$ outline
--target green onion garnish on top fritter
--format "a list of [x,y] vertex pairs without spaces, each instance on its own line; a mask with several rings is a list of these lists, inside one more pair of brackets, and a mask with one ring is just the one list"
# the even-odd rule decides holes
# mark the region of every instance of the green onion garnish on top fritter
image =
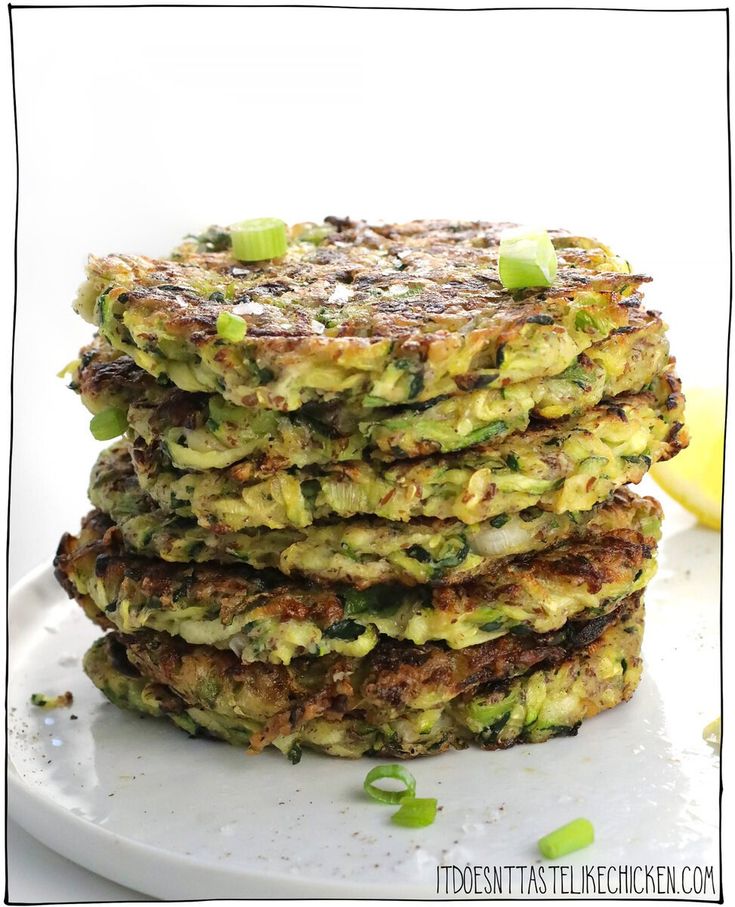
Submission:
[[500,239],[498,271],[502,285],[507,289],[517,289],[549,286],[553,284],[557,271],[557,255],[549,234],[544,230],[529,230],[521,228],[506,231]]
[[261,261],[281,257],[286,252],[287,246],[286,224],[282,221],[274,218],[250,219],[234,225],[231,229],[232,251],[235,258],[241,261]]
[[242,318],[235,314],[227,312],[223,312],[218,315],[216,325],[217,335],[230,342],[239,342],[243,340],[247,332],[247,324]]

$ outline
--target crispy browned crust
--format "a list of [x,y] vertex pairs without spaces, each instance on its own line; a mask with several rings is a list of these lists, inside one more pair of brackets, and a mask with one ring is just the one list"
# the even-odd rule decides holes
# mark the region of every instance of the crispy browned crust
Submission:
[[[185,392],[166,382],[161,383],[135,364],[130,357],[112,348],[107,342],[97,337],[79,351],[79,366],[72,387],[94,405],[105,406],[107,398],[122,399],[128,404],[145,405],[149,410],[150,428],[160,435],[172,427],[194,429],[203,425],[208,417],[207,394]],[[315,409],[321,424],[334,424],[334,435],[348,434],[357,418],[368,419],[368,411],[344,401],[340,407],[330,404],[323,404]],[[614,329],[604,342],[605,348],[611,350],[617,339],[622,346],[627,335],[652,329],[652,324],[661,324],[658,312],[631,308],[628,325]],[[264,456],[258,466],[258,472],[266,474],[284,467],[283,458],[270,459]],[[342,433],[339,428],[345,421],[339,410],[352,409],[348,427]],[[435,454],[435,447],[427,442],[426,455]],[[407,407],[394,407],[392,412],[398,413],[407,412]],[[382,409],[377,415],[388,413],[391,409]]]
[[[180,564],[128,554],[110,518],[98,511],[92,511],[83,521],[79,536],[63,535],[54,563],[57,579],[71,597],[79,596],[72,578],[75,574],[100,578],[114,599],[139,599],[141,594],[165,610],[173,610],[183,596],[189,604],[208,606],[225,627],[238,615],[258,606],[260,617],[272,617],[279,621],[309,619],[324,629],[345,618],[345,601],[351,587],[289,580],[276,570],[256,570],[243,566]],[[588,531],[545,550],[498,560],[484,575],[469,582],[450,586],[437,586],[415,595],[425,596],[434,609],[461,615],[493,600],[512,602],[532,590],[543,601],[548,581],[561,580],[584,587],[595,595],[605,586],[622,582],[636,574],[651,557],[656,541],[630,528],[610,531]],[[629,511],[637,497],[627,489],[619,489],[605,505],[605,509]],[[381,592],[387,601],[408,594],[405,588],[384,585]],[[653,498],[643,498],[652,518],[660,518],[660,506]]]
[[[392,709],[396,715],[423,696],[436,690],[446,693],[446,698],[454,698],[485,684],[499,682],[525,673],[535,666],[557,664],[573,652],[597,639],[608,625],[620,617],[621,607],[609,614],[585,622],[573,621],[560,630],[548,634],[507,635],[491,641],[459,650],[449,650],[437,643],[418,646],[402,643],[379,646],[367,660],[369,665],[360,689],[361,702]],[[638,599],[635,595],[625,599],[627,603]]]
[[560,579],[586,587],[590,593],[597,594],[605,585],[619,582],[624,575],[630,575],[643,568],[644,564],[652,555],[655,545],[654,540],[643,536],[635,530],[620,529],[605,533],[591,532],[539,552],[519,555],[496,562],[486,574],[471,583],[437,587],[432,590],[432,604],[435,609],[460,613],[470,610],[484,591],[484,601],[488,598],[487,592],[491,589],[498,599],[513,600],[514,583],[522,577],[527,585],[530,581],[536,589],[539,600],[543,600],[546,582]]
[[79,364],[73,388],[89,399],[102,399],[112,391],[118,396],[124,395],[129,402],[154,396],[157,388],[164,389],[148,373],[137,367],[131,358],[113,349],[96,334],[94,339],[79,351]]
[[[107,515],[95,509],[84,518],[78,537],[67,533],[62,537],[54,560],[55,576],[70,597],[78,599],[79,593],[71,577],[75,572],[97,577],[124,598],[135,587],[165,610],[175,609],[177,600],[184,596],[192,604],[213,604],[223,625],[229,625],[236,615],[253,607],[266,608],[266,613],[281,620],[313,620],[321,626],[329,626],[344,617],[344,604],[337,588],[291,581],[277,570],[255,570],[245,566],[234,566],[198,564],[179,564],[134,555],[127,552],[119,532]],[[107,627],[114,626],[103,618]]]
[[92,405],[99,409],[106,407],[112,403],[141,404],[151,407],[150,425],[156,431],[162,432],[173,426],[186,429],[193,429],[203,424],[207,417],[207,394],[184,392],[167,382],[162,383],[137,366],[130,357],[115,350],[97,335],[93,341],[83,347],[79,354],[79,364],[74,380],[70,386]]
[[[266,347],[272,353],[306,352],[310,345],[321,349],[332,339],[358,339],[369,342],[395,337],[397,353],[422,358],[428,355],[433,342],[446,332],[465,328],[487,330],[495,321],[504,329],[492,332],[499,347],[518,333],[523,326],[549,314],[554,301],[584,291],[616,293],[650,279],[640,275],[616,274],[589,275],[560,270],[554,285],[541,292],[519,291],[514,297],[504,290],[497,279],[481,277],[432,286],[413,299],[374,299],[369,292],[374,289],[390,290],[391,286],[402,286],[406,279],[400,273],[394,276],[365,277],[357,281],[353,303],[349,309],[343,304],[334,305],[328,302],[336,284],[328,279],[323,286],[312,288],[314,303],[307,309],[302,303],[302,295],[285,309],[268,307],[262,315],[247,315],[249,345]],[[216,322],[224,307],[181,286],[171,289],[153,286],[143,289],[130,289],[112,296],[130,312],[155,317],[166,324],[168,332],[175,336],[186,337],[194,347],[203,347],[216,337]],[[142,259],[150,270],[150,281],[155,282],[191,277],[184,268],[157,260]],[[335,319],[340,318],[339,326],[319,331],[315,326],[314,312],[325,309]],[[258,296],[259,286],[241,293],[237,303],[247,302]],[[103,270],[108,264],[108,258],[93,263]],[[115,256],[126,264],[136,261],[126,256]]]
[[[498,386],[562,370],[587,344],[631,323],[629,313],[640,306],[639,286],[649,278],[627,272],[627,264],[597,243],[551,231],[558,248],[560,266],[553,287],[506,291],[499,282],[497,265],[501,224],[451,224],[419,223],[377,229],[363,223],[346,222],[315,246],[296,235],[282,259],[244,264],[231,257],[228,234],[214,252],[201,252],[199,243],[184,244],[168,260],[126,255],[89,258],[88,278],[75,303],[77,310],[99,326],[103,335],[154,375],[168,375],[184,390],[220,391],[232,403],[290,411],[316,400],[353,399],[372,404],[420,402],[498,382]],[[217,334],[217,319],[225,311],[244,319],[247,337],[235,343]],[[595,319],[578,310],[591,302],[579,297],[589,292],[596,294]],[[535,350],[537,365],[515,361],[528,349]]]
[[[659,461],[663,462],[672,458],[689,445],[690,437],[687,429],[684,423],[680,421],[675,421],[672,426],[667,439],[667,447],[659,457]],[[682,382],[671,368],[662,375],[669,388],[669,394],[665,402],[666,410],[673,411],[684,408],[685,400],[682,390]],[[672,357],[670,361],[672,368],[675,364],[676,360]]]
[[[543,451],[543,461],[553,478],[564,478],[568,473],[568,457],[555,441],[562,432],[577,432],[579,437],[594,436],[596,426],[580,428],[579,423],[590,423],[593,418],[629,422],[625,407],[650,407],[668,431],[657,445],[655,461],[667,461],[689,445],[689,435],[683,421],[685,402],[680,380],[674,371],[676,360],[670,357],[666,371],[656,377],[655,388],[604,399],[580,415],[554,420],[533,419],[525,432],[482,443],[451,453],[395,462],[354,460],[313,465],[287,472],[299,481],[299,494],[309,484],[317,488],[313,504],[304,497],[305,522],[292,524],[279,512],[280,522],[268,524],[277,527],[301,528],[319,520],[333,519],[335,514],[321,489],[328,482],[347,488],[382,487],[389,488],[385,496],[356,511],[360,515],[376,515],[391,520],[406,520],[424,516],[430,505],[437,514],[438,502],[454,501],[438,516],[448,518],[457,514],[459,496],[442,498],[433,491],[424,498],[424,489],[431,489],[433,477],[460,468],[480,474],[490,458],[505,458],[519,442],[535,451]],[[242,461],[226,468],[207,472],[214,490],[200,499],[192,510],[198,522],[215,533],[224,534],[233,529],[224,522],[217,522],[211,503],[227,497],[237,501],[244,491],[266,486],[269,478],[259,477],[253,481],[253,463]],[[187,474],[170,467],[161,446],[138,439],[128,446],[132,466],[144,486],[166,513],[178,512],[166,502],[167,481]],[[496,484],[488,484],[471,517],[461,516],[468,524],[490,517],[489,506],[497,492]],[[622,481],[638,483],[650,467],[650,462],[629,471]],[[114,454],[120,474],[131,468],[125,461],[126,447],[121,445]],[[260,515],[256,505],[251,504],[244,527],[254,528]],[[412,489],[411,501],[403,503],[405,489]],[[111,464],[113,455],[106,453],[102,457]],[[340,516],[352,516],[355,512],[336,512]],[[594,487],[597,477],[591,476],[588,484]],[[400,501],[400,506],[394,509],[393,500]],[[540,494],[541,507],[548,507]]]
[[[588,289],[610,292],[638,286],[651,278],[638,274],[594,272],[594,256],[589,250],[568,246],[572,239],[563,231],[549,231],[559,247],[560,267],[554,287],[509,293],[501,287],[495,268],[501,232],[513,224],[480,222],[424,221],[378,226],[359,221],[333,219],[334,232],[306,255],[301,251],[270,262],[244,263],[234,259],[229,248],[216,252],[200,252],[194,242],[181,247],[172,261],[122,255],[90,259],[90,272],[104,274],[133,270],[139,273],[138,285],[126,290],[124,303],[128,311],[155,312],[173,335],[186,335],[195,346],[205,344],[213,334],[223,303],[192,291],[191,283],[211,272],[241,281],[237,303],[267,303],[262,312],[244,312],[249,338],[264,340],[286,353],[312,339],[320,345],[329,337],[402,338],[414,355],[419,345],[438,331],[477,328],[491,320],[505,322],[512,331],[532,317],[548,313],[549,301]],[[406,298],[375,297],[373,290],[405,285],[410,280],[418,292]],[[350,300],[333,296],[339,285],[349,287]]]
[[487,683],[493,683],[523,674],[536,665],[556,665],[574,652],[591,644],[608,626],[640,601],[637,592],[610,614],[585,622],[570,622],[560,630],[549,634],[509,635],[461,651],[451,650],[439,644],[417,645],[383,638],[375,650],[361,660],[329,655],[320,659],[299,658],[287,666],[258,663],[243,665],[233,653],[201,645],[192,646],[175,637],[148,631],[118,638],[126,647],[128,660],[144,676],[171,689],[189,705],[239,713],[263,723],[263,729],[252,738],[251,748],[257,752],[277,737],[294,733],[304,722],[319,716],[332,719],[363,714],[374,724],[422,706],[422,698],[431,697],[433,701],[447,701]]

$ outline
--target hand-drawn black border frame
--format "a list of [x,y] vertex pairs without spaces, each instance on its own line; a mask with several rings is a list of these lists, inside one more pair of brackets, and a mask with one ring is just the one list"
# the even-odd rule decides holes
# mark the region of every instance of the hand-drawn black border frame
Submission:
[[[122,4],[77,4],[8,4],[16,171],[16,199],[14,221],[14,280],[10,382],[10,440],[8,464],[8,489],[5,586],[6,606],[5,636],[6,652],[9,644],[8,604],[9,590],[9,561],[11,526],[10,511],[13,454],[14,402],[13,393],[14,389],[13,376],[17,312],[18,230],[20,195],[20,166],[13,30],[13,10],[76,9],[204,8],[376,10],[380,11],[449,12],[454,13],[512,11],[572,11],[638,13],[699,13],[720,12],[725,14],[726,42],[726,88],[728,155],[729,252],[730,274],[727,347],[726,414],[730,390],[730,359],[733,305],[733,242],[732,151],[730,107],[730,37],[728,8],[684,9],[670,9],[599,7],[437,7],[372,6],[341,4],[276,4],[138,3]],[[720,538],[720,713],[724,720],[723,625],[724,503],[725,499],[726,462],[723,462],[723,488],[722,519],[723,531]],[[720,890],[719,899],[675,898],[661,899],[665,903],[724,903],[722,872],[722,764],[720,760],[719,789],[719,870]],[[5,687],[5,829],[7,837],[8,810],[7,804],[8,782],[8,662],[6,658]],[[574,896],[553,898],[504,898],[498,899],[548,902],[578,900]],[[22,902],[10,902],[7,882],[8,862],[6,846],[4,859],[6,879],[4,901],[7,905]],[[643,898],[599,898],[613,902],[637,902]],[[282,898],[286,900],[323,900],[319,898]],[[451,898],[431,898],[445,902],[456,900]],[[725,450],[727,450],[727,422],[725,428]],[[112,901],[107,903],[136,903],[132,901]],[[263,898],[242,899],[268,901]],[[35,902],[41,905],[57,902]]]

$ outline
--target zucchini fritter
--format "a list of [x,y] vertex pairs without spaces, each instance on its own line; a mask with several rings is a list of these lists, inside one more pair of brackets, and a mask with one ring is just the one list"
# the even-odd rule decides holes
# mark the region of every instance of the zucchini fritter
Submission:
[[346,461],[368,455],[387,461],[459,450],[526,429],[531,415],[554,419],[580,412],[597,404],[604,397],[643,390],[665,367],[669,356],[664,324],[655,313],[631,310],[629,327],[616,330],[605,340],[592,346],[561,374],[498,388],[490,386],[413,408],[368,409],[348,405],[312,405],[291,413],[232,405],[219,395],[186,393],[154,379],[127,357],[100,340],[83,349],[71,383],[92,413],[111,406],[126,412],[131,432],[149,444],[157,443],[176,468],[200,470],[226,467],[247,458],[254,477],[268,475],[279,469]]
[[[367,407],[424,402],[443,395],[559,374],[590,346],[629,324],[629,309],[640,302],[634,291],[649,278],[630,274],[628,265],[599,243],[552,230],[560,265],[554,287],[510,292],[503,289],[496,274],[499,237],[508,224],[431,222],[376,226],[332,218],[323,224],[294,229],[286,256],[269,262],[243,263],[232,258],[228,231],[217,227],[177,249],[169,260],[120,255],[89,259],[88,278],[75,303],[78,313],[98,326],[102,337],[155,377],[166,376],[183,391],[217,393],[236,405],[291,411],[313,401],[354,400]],[[238,344],[217,335],[216,320],[222,312],[234,313],[246,321],[248,335]]]
[[452,702],[449,710],[453,719],[472,733],[483,748],[492,750],[508,747],[520,742],[539,743],[555,736],[575,735],[582,721],[631,698],[639,682],[642,670],[641,648],[644,620],[642,604],[612,626],[580,657],[574,657],[555,667],[535,672],[507,683],[492,686],[471,697],[462,697]]
[[662,508],[625,487],[688,445],[681,388],[660,316],[641,305],[647,278],[596,240],[549,230],[559,260],[553,286],[506,290],[499,279],[499,239],[510,223],[431,221],[383,225],[332,217],[291,227],[284,256],[246,263],[235,259],[230,228],[213,227],[184,241],[166,260],[130,255],[91,257],[74,308],[99,331],[70,367],[72,387],[95,417],[89,425],[95,438],[120,438],[99,455],[89,481],[92,506],[77,535],[63,535],[54,562],[57,580],[91,620],[108,633],[85,654],[84,671],[113,703],[143,715],[166,717],[189,734],[220,738],[256,754],[272,744],[297,763],[304,747],[352,759],[367,754],[407,758],[475,744],[491,750],[575,733],[583,720],[630,698],[640,678],[644,589],[654,574]]
[[[672,367],[651,383],[649,390],[636,395],[621,395],[572,418],[537,424],[526,432],[457,453],[394,464],[358,461],[277,472],[266,479],[253,480],[248,463],[203,473],[181,472],[167,465],[160,451],[139,441],[132,450],[133,463],[141,485],[163,510],[196,520],[202,527],[220,533],[265,526],[271,528],[304,527],[322,519],[370,513],[395,522],[420,517],[457,519],[469,525],[534,506],[557,513],[587,510],[624,483],[640,481],[652,463],[670,457],[688,442],[682,425],[684,400]],[[93,475],[92,492],[99,495]]]
[[[195,521],[164,512],[143,493],[133,471],[125,445],[120,443],[102,453],[93,471],[89,494],[94,505],[113,519],[131,552],[179,563],[215,561],[221,563],[246,564],[257,569],[276,568],[289,575],[294,574],[329,582],[348,582],[361,589],[381,583],[399,582],[405,585],[459,583],[486,571],[498,558],[534,551],[572,536],[598,517],[593,510],[557,514],[532,507],[470,526],[458,520],[419,519],[401,523],[375,518],[338,521],[296,529],[244,529],[239,532],[217,531],[197,525]],[[604,508],[603,525],[624,528],[647,518],[641,510],[628,513],[618,497],[614,512]],[[655,530],[645,530],[646,535],[656,535]]]
[[616,500],[596,511],[593,521],[573,539],[532,554],[498,560],[480,580],[445,588],[376,586],[362,592],[344,584],[323,586],[293,582],[274,571],[256,571],[242,567],[178,565],[130,555],[107,517],[95,511],[85,519],[79,537],[64,535],[55,560],[56,576],[69,594],[86,606],[91,600],[105,623],[129,634],[145,628],[183,637],[187,642],[231,649],[245,662],[262,661],[287,664],[300,655],[323,656],[334,652],[359,658],[375,647],[380,634],[421,644],[436,639],[458,649],[492,640],[510,632],[544,633],[559,629],[567,620],[587,620],[615,609],[621,599],[644,587],[655,571],[655,545],[661,508],[654,502],[621,491]]
[[[643,609],[637,594],[626,601],[615,615],[580,627],[556,647],[542,638],[529,644],[514,636],[455,654],[433,647],[403,647],[392,642],[388,650],[358,661],[353,666],[347,659],[321,659],[289,668],[264,665],[243,666],[229,653],[181,644],[158,633],[132,637],[110,635],[97,641],[84,657],[84,669],[98,688],[117,706],[156,717],[165,716],[190,734],[204,734],[258,752],[271,743],[297,762],[303,746],[337,756],[354,758],[369,754],[406,758],[460,748],[473,741],[489,749],[576,733],[581,721],[630,698],[639,680]],[[505,652],[488,655],[488,649],[504,644]]]

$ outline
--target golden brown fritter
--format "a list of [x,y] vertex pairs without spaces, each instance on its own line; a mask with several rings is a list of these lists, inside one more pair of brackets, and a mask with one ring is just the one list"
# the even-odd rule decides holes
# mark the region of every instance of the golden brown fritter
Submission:
[[96,511],[86,518],[79,537],[64,535],[55,562],[57,577],[69,594],[85,604],[91,599],[106,622],[129,634],[147,628],[179,636],[192,643],[205,643],[235,651],[244,662],[263,661],[286,664],[299,655],[323,656],[334,652],[359,657],[376,647],[380,635],[421,643],[438,639],[459,650],[512,632],[547,632],[560,628],[568,619],[585,620],[613,610],[620,598],[644,587],[655,571],[655,542],[661,510],[654,501],[622,492],[597,512],[594,520],[569,540],[532,554],[497,559],[484,576],[471,582],[444,588],[404,587],[384,584],[361,592],[346,584],[323,586],[289,580],[275,570],[257,571],[244,567],[175,564],[129,555],[108,518]]
[[230,654],[169,640],[162,634],[114,635],[98,641],[85,656],[85,669],[95,684],[118,706],[154,716],[166,716],[191,734],[203,733],[258,752],[271,743],[298,762],[301,745],[346,758],[372,753],[405,758],[466,746],[472,739],[490,750],[523,742],[541,742],[554,736],[574,734],[582,721],[631,697],[641,673],[640,648],[643,626],[643,609],[638,594],[623,602],[615,615],[585,624],[554,638],[538,637],[527,643],[511,638],[475,648],[471,655],[446,652],[439,647],[407,647],[391,643],[361,662],[353,673],[348,659],[303,660],[289,669],[261,664],[242,667]]
[[667,366],[668,346],[664,324],[655,313],[632,310],[629,323],[583,353],[559,375],[533,379],[503,388],[488,386],[413,407],[388,407],[369,409],[348,403],[314,404],[291,413],[232,405],[216,394],[188,393],[153,378],[99,338],[82,350],[70,383],[94,414],[112,406],[125,415],[132,437],[140,437],[147,445],[157,444],[176,468],[201,470],[226,467],[246,459],[252,476],[268,476],[281,469],[372,457],[388,461],[460,450],[527,429],[530,418],[556,418],[577,414],[598,404],[602,398],[642,390]]
[[[561,372],[586,348],[629,323],[628,308],[640,304],[634,291],[649,278],[628,273],[628,265],[595,241],[552,231],[561,264],[553,287],[510,292],[503,290],[497,275],[498,241],[505,224],[426,222],[381,227],[333,219],[325,228],[294,229],[286,256],[270,262],[242,263],[232,258],[228,231],[219,228],[179,248],[169,260],[120,255],[89,259],[87,283],[81,288],[75,307],[88,320],[97,324],[103,336],[154,376],[166,376],[183,390],[221,393],[230,403],[289,411],[316,400],[351,399],[368,406],[421,402],[498,382],[499,386]],[[224,311],[244,319],[248,336],[235,343],[217,334],[217,317]]]

